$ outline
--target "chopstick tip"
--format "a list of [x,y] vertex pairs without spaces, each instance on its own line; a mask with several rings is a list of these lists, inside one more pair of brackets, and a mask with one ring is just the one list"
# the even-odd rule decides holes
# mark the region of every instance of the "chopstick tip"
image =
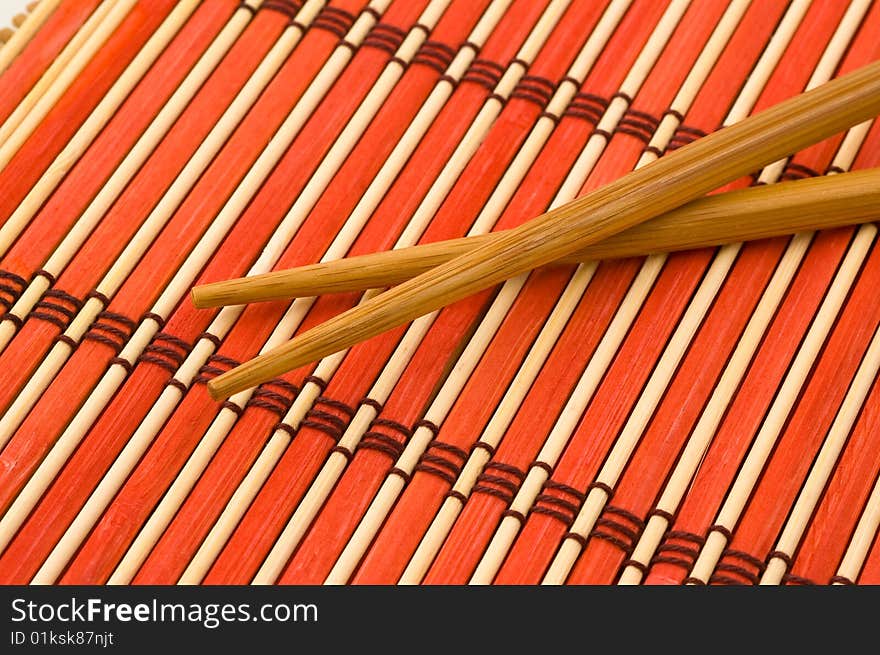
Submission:
[[190,291],[190,297],[194,307],[200,309],[208,307],[204,302],[203,294],[200,286],[193,286]]
[[217,377],[207,382],[208,392],[211,398],[216,401],[221,401],[225,400],[229,397],[228,393],[224,392],[222,385],[217,385]]

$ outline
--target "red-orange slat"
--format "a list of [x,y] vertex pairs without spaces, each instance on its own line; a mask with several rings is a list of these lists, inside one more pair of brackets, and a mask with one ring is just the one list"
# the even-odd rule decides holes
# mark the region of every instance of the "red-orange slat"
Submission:
[[0,173],[0,187],[5,191],[0,197],[0,217],[8,217],[98,103],[142,46],[156,29],[174,5],[173,0],[138,0],[133,8],[39,125]]
[[[288,410],[291,396],[279,402],[277,396],[258,393],[249,402],[243,414],[140,571],[135,581],[144,582],[166,580],[178,577],[263,444],[255,435],[267,435]],[[395,144],[442,74],[439,68],[415,58],[383,106],[311,213],[281,261],[297,260],[303,263],[320,257]],[[448,8],[433,31],[422,51],[442,49],[446,55],[442,60],[447,61],[460,47],[489,2],[455,2]],[[241,360],[255,354],[265,336],[281,316],[280,307],[254,307],[245,313],[218,351],[220,356]],[[197,397],[203,411],[213,405],[200,387]],[[298,380],[285,376],[287,383],[298,384]],[[277,392],[273,385],[267,385],[268,389]]]
[[0,123],[5,121],[87,19],[101,0],[64,0],[50,15],[40,29],[0,76]]
[[[575,515],[572,510],[560,511],[560,501],[578,507],[604,456],[626,419],[699,279],[696,275],[711,262],[712,251],[702,250],[669,259],[640,312],[573,435],[560,461],[542,491],[544,497],[536,503],[496,578],[497,583],[538,583]],[[711,74],[702,87],[677,132],[673,144],[694,138],[694,133],[712,131],[720,124],[755,61],[760,55],[776,24],[768,19],[769,4],[752,8],[745,15]],[[776,21],[786,7],[780,3],[772,7]]]
[[[499,522],[525,477],[527,468],[535,459],[543,441],[614,314],[607,315],[602,322],[594,322],[597,301],[590,298],[593,294],[616,306],[637,271],[638,262],[630,260],[604,267],[589,287],[592,292],[584,294],[548,359],[495,453],[479,478],[473,492],[425,579],[426,583],[465,583],[469,579]],[[725,8],[724,3],[706,4],[691,7],[682,19],[648,78],[652,82],[640,91],[601,158],[580,191],[581,195],[600,187],[634,167],[650,139],[663,111],[671,102]],[[539,299],[555,299],[560,296],[573,269],[567,275],[534,275],[520,293],[517,304],[504,320],[508,332],[500,331],[490,347],[506,350],[511,331],[526,322],[544,323],[550,311],[536,311]]]

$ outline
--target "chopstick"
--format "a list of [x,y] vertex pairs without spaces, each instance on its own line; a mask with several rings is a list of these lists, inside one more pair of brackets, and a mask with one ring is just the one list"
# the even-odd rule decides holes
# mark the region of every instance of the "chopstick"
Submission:
[[[621,258],[721,245],[855,224],[880,218],[880,168],[753,187],[701,198],[562,258],[559,263],[575,263],[593,260]],[[497,232],[370,254],[196,286],[191,293],[194,306],[203,308],[363,290],[396,285],[498,238]]]
[[570,203],[528,221],[485,244],[398,285],[271,350],[211,380],[207,386],[213,398],[222,399],[298,367],[344,349],[526,271],[560,259],[612,235],[678,207],[755,170],[876,115],[880,109],[880,62],[874,62],[689,144]]

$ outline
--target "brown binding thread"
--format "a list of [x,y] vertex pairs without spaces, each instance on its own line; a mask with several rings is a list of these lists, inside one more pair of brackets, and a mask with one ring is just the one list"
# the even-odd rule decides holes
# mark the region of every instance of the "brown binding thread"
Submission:
[[353,23],[355,18],[351,13],[335,7],[325,6],[312,23],[313,28],[328,31],[342,39],[344,38]]
[[659,125],[659,120],[651,115],[643,112],[630,109],[626,113],[617,126],[616,131],[625,134],[632,136],[642,141],[646,144],[650,144],[650,142]]
[[280,419],[284,417],[292,404],[293,398],[283,394],[261,387],[254,391],[244,408],[255,407],[267,410],[278,415]]
[[563,117],[569,116],[582,119],[594,125],[598,123],[608,106],[608,100],[600,96],[589,93],[578,93],[572,100],[563,113]]
[[243,9],[249,12],[253,16],[257,13],[257,9],[252,6],[245,0],[241,0],[236,7],[236,11]]
[[407,472],[397,467],[394,467],[389,470],[389,475],[396,475],[401,478],[404,482],[404,484],[409,484],[411,477]]
[[[394,462],[400,457],[407,442],[412,434],[412,430],[402,423],[382,417],[373,420],[371,424],[372,429],[366,432],[361,439],[357,449],[373,450],[387,454]],[[399,439],[375,429],[382,427],[395,432],[402,438]]]
[[384,409],[384,405],[378,401],[369,397],[365,397],[358,401],[358,406],[369,406],[375,411],[377,415],[381,413]]
[[494,91],[504,72],[504,68],[496,62],[485,59],[475,59],[462,78],[462,82],[473,82],[486,88],[490,91]]
[[[74,296],[58,289],[48,289],[40,301],[35,304],[30,316],[37,320],[41,320],[54,324],[61,330],[65,330],[81,308],[83,302]],[[14,288],[4,285],[0,289],[12,295],[16,292]]]
[[803,179],[812,177],[816,177],[820,175],[816,170],[801,164],[795,162],[789,161],[786,165],[783,173],[781,177],[782,180],[790,180]]
[[301,0],[264,0],[263,4],[260,7],[261,10],[266,10],[275,11],[287,17],[292,21],[301,8],[302,4]]
[[146,320],[150,320],[156,323],[160,330],[165,326],[166,320],[165,318],[155,313],[151,312],[145,312],[141,318],[141,322]]
[[[731,549],[726,549],[722,554],[720,562],[716,566],[716,571],[732,573],[739,576],[754,585],[759,584],[760,576],[765,571],[765,563],[761,560],[743,551]],[[710,579],[710,583],[718,581],[725,582],[730,576],[715,573]],[[754,567],[755,571],[748,570],[744,565],[749,565]],[[733,560],[741,563],[732,563],[728,560]]]
[[786,573],[783,577],[783,581],[788,584],[797,585],[811,586],[815,586],[818,584],[816,581],[790,573]]
[[420,462],[414,469],[414,471],[420,471],[432,475],[441,479],[448,483],[450,486],[454,485],[456,478],[452,475],[443,469]]
[[127,360],[123,358],[119,357],[114,357],[109,361],[109,366],[113,366],[116,365],[120,366],[125,370],[127,375],[131,374],[133,370],[132,364]]
[[590,536],[602,539],[618,547],[630,556],[644,527],[644,522],[635,514],[620,507],[610,505],[606,505],[596,523],[597,527],[591,532]]
[[829,581],[830,584],[836,583],[844,585],[855,585],[856,583],[851,579],[847,577],[843,576],[836,575],[831,577]]
[[103,311],[97,315],[96,320],[87,333],[83,336],[83,340],[90,340],[105,344],[115,351],[114,355],[118,355],[136,327],[136,323],[124,315],[109,311]]
[[532,75],[524,75],[512,93],[510,98],[520,98],[535,103],[543,110],[550,101],[557,87],[553,82],[543,77]]
[[684,125],[680,125],[672,136],[666,150],[672,151],[697,139],[706,136],[706,132],[702,130]]
[[446,44],[436,41],[428,41],[424,42],[417,53],[413,58],[412,63],[425,65],[430,67],[442,74],[445,72],[455,55],[455,50]]
[[393,25],[382,23],[377,23],[363,41],[362,46],[374,48],[382,50],[392,55],[394,55],[402,42],[406,35],[405,31]]
[[[418,464],[414,467],[414,471],[422,471],[442,478],[452,486],[460,473],[463,465],[467,458],[467,452],[455,446],[436,440],[432,440],[420,458]],[[453,461],[453,457],[459,461]]]
[[[326,433],[334,442],[338,442],[355,411],[352,407],[344,403],[323,396],[319,396],[300,424],[301,427],[308,427]],[[340,417],[330,412],[318,408],[318,406],[335,409],[343,414],[345,418]],[[322,383],[321,390],[327,385],[319,378],[313,378]],[[309,382],[309,376],[304,380]]]
[[219,375],[239,365],[239,361],[215,353],[208,358],[206,362],[199,370],[193,381],[194,384],[205,384],[210,380]]
[[313,375],[309,375],[303,379],[304,384],[311,383],[317,386],[322,393],[324,391],[328,383],[320,377]]
[[545,471],[549,477],[553,472],[553,467],[545,461],[536,460],[529,464],[529,468],[539,468]]
[[173,373],[181,366],[186,356],[191,350],[192,346],[183,340],[179,338],[164,332],[159,332],[136,360],[155,364]]
[[649,519],[654,516],[657,516],[665,519],[668,524],[672,524],[674,520],[673,514],[667,511],[663,510],[659,508],[654,508],[649,512],[647,516]]
[[[484,493],[493,495],[504,500],[506,504],[510,504],[518,491],[522,482],[525,478],[525,473],[517,467],[501,462],[489,462],[477,479],[472,493]],[[503,476],[490,473],[491,470],[506,474],[514,478],[513,480]]]
[[296,434],[296,430],[291,426],[283,422],[280,422],[275,424],[272,428],[272,432],[279,431],[284,431],[292,440]]
[[[575,488],[566,484],[547,479],[542,486],[542,492],[536,498],[531,512],[547,515],[557,519],[567,527],[571,526],[584,500],[587,496]],[[551,475],[552,469],[545,462],[542,468]],[[554,494],[563,494],[562,498]],[[537,462],[530,466],[536,466]]]
[[351,406],[343,402],[323,396],[319,396],[314,402],[314,405],[323,405],[334,409],[344,414],[349,420],[355,415],[355,409]]
[[435,438],[436,438],[439,433],[440,429],[436,424],[426,419],[422,419],[414,424],[414,429],[419,429],[417,428],[423,427],[429,430]]

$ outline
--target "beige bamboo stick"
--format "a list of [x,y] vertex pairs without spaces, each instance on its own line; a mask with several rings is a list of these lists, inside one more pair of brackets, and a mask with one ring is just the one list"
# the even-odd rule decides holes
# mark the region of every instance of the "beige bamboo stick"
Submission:
[[[0,548],[4,546],[52,480],[126,377],[125,367],[115,363],[108,371],[22,491],[0,522]],[[279,41],[230,106],[202,145],[206,148],[219,147],[247,111],[289,53],[285,48],[293,49],[302,35],[302,29],[295,24],[308,27],[324,3],[318,0],[310,0],[298,13],[295,21],[282,35]],[[158,329],[158,324],[149,324],[134,335],[119,355],[132,366]],[[308,105],[313,109],[336,77],[331,75],[332,79],[316,79],[310,88],[318,89]],[[194,156],[206,165],[214,155],[200,149]],[[340,46],[339,50],[347,50],[346,46]],[[203,157],[198,157],[201,150]],[[340,71],[344,62],[339,65]]]
[[[785,262],[780,262],[742,334],[707,404],[694,428],[657,504],[657,508],[671,514],[675,513],[724,415],[726,408],[732,399],[787,289],[810,242],[810,235],[803,234],[795,237],[787,250],[791,252]],[[669,523],[659,514],[652,514],[632,554],[633,560],[647,566],[664,536]],[[867,133],[868,123],[849,130],[832,165],[842,170],[849,168]],[[628,566],[619,580],[621,584],[635,584],[641,581],[643,573],[637,566]]]
[[[732,244],[721,249],[716,255],[667,345],[635,406],[595,479],[613,489],[616,485],[686,351],[722,285],[740,250],[742,244]],[[807,85],[807,89],[816,88],[831,76],[858,26],[858,22],[843,19]],[[588,536],[608,500],[607,494],[602,488],[593,487],[569,531],[574,535]],[[583,546],[572,537],[564,541],[543,581],[549,584],[562,584]],[[774,162],[762,171],[758,181],[768,184],[776,182],[784,169],[784,163]],[[792,249],[798,259],[805,252],[796,244]],[[794,271],[796,266],[787,267],[783,260],[783,268]]]
[[[527,69],[515,60],[532,61],[541,46],[541,41],[532,33],[500,81],[431,187],[394,247],[406,247],[417,241],[451,189],[502,107],[501,99],[508,97]],[[555,121],[550,116],[541,116],[538,120],[475,222],[472,232],[487,231],[500,214],[555,126]],[[562,82],[547,107],[547,113],[559,116],[575,96],[578,87],[592,67],[629,5],[630,0],[617,0],[609,6],[568,71],[567,79]],[[290,439],[284,430],[276,430],[241,486],[250,489],[251,498],[258,491],[261,477],[268,476]],[[273,582],[280,572],[288,535],[295,539],[296,526],[288,521],[287,536],[284,532],[276,543],[274,554],[269,556],[253,582],[264,584]],[[296,429],[320,393],[319,386],[307,381],[282,422]],[[341,353],[320,361],[314,374],[324,380],[330,380],[345,355]]]
[[30,41],[40,28],[59,5],[62,0],[41,0],[29,14],[23,24],[14,32],[10,30],[3,46],[0,50],[0,74],[2,74]]
[[[426,414],[427,419],[437,424],[441,424],[501,322],[520,289],[522,277],[507,283],[500,292]],[[327,580],[331,583],[343,582],[348,578],[402,488],[401,479],[392,474],[386,481],[344,550]],[[674,28],[683,6],[671,7],[660,22],[620,91],[633,96],[637,91],[642,75],[650,69],[652,60]],[[572,197],[582,185],[604,146],[604,139],[593,138],[588,144],[557,195],[557,199]],[[396,464],[397,469],[410,473],[432,437],[429,431],[418,427]],[[413,350],[430,325],[427,320],[421,319],[411,326],[394,357],[400,357],[400,351]],[[599,128],[612,131],[626,109],[626,105],[609,108],[599,123]],[[491,228],[491,222],[483,227]]]
[[[605,335],[578,386],[554,427],[555,441],[552,434],[538,459],[553,461],[553,455],[547,451],[555,446],[560,452],[584,408],[574,406],[581,397],[585,406],[617,347],[608,345],[617,341],[625,334],[640,304],[632,299],[647,295],[660,267],[648,265],[657,262],[657,258],[651,258],[631,287],[626,299]],[[671,108],[685,114],[708,73],[723,49],[744,8],[743,4],[731,7],[719,23],[672,103]],[[358,561],[387,514],[402,486],[400,477],[390,475],[345,550],[337,566],[343,571],[342,564],[347,559],[350,567]],[[432,436],[429,431],[419,428],[395,466],[410,474]],[[402,582],[413,582],[421,579],[436,551],[437,544],[412,559],[410,570],[402,577]],[[538,494],[546,476],[542,468],[534,467],[530,472],[514,503],[521,502],[533,489],[532,498]],[[656,131],[650,145],[662,152],[678,124],[671,112]],[[425,417],[438,424],[442,422],[455,397],[463,386],[463,382],[450,394],[452,398],[442,403],[435,402]],[[479,339],[473,339],[456,367],[468,361],[474,366],[482,352],[482,348],[471,348]],[[443,507],[437,518],[439,525],[446,525],[458,512],[457,507],[448,505]],[[437,398],[442,399],[451,385],[447,381]],[[527,512],[532,501],[528,500],[523,506]],[[485,322],[478,330],[477,334],[484,330]],[[655,157],[651,152],[646,152],[646,157]],[[482,338],[483,344],[488,343],[489,338]],[[578,189],[580,184],[571,185]]]
[[715,526],[723,527],[732,530],[736,524],[783,428],[786,420],[830,330],[867,253],[872,245],[878,229],[873,225],[864,225],[858,231],[813,322],[810,327],[762,425],[729,491],[690,575],[693,580],[707,582],[724,550],[727,540]]
[[[157,216],[171,211],[185,195],[272,78],[302,36],[302,30],[311,24],[323,4],[323,0],[310,0],[298,13],[295,21],[283,32],[278,41],[227,109],[154,210]],[[63,465],[126,377],[126,367],[118,362],[112,365],[26,485],[0,522],[0,550],[5,547],[10,537]],[[0,440],[8,440],[54,375],[54,366],[61,366],[55,362],[41,378],[39,369],[0,420]],[[132,366],[159,328],[153,320],[141,325],[119,355]],[[314,81],[312,87],[318,89],[298,120],[301,125],[336,77]],[[227,49],[236,39],[225,37],[222,32],[214,43],[227,43],[221,50]],[[70,351],[59,353],[55,348],[56,361],[64,362]],[[219,61],[225,52],[216,52],[205,61]],[[252,14],[246,8],[239,12],[245,20]],[[274,166],[272,162],[265,167],[266,173]],[[279,157],[285,146],[276,149]],[[233,29],[240,31],[244,26],[238,25]],[[337,62],[339,70],[345,65]],[[256,187],[248,192],[256,193]]]
[[[453,60],[376,175],[327,251],[331,257],[343,255],[353,242],[452,93],[455,83],[465,72],[477,54],[472,47],[463,47]],[[114,583],[129,580],[146,556],[234,424],[237,415],[228,408],[224,408],[203,436],[188,460],[115,571],[111,579]],[[218,526],[227,524],[229,515],[225,514],[208,536],[180,579],[181,584],[196,583],[200,581],[225,541],[224,530]],[[493,2],[486,10],[467,41],[479,46],[485,41],[510,4],[507,0]],[[415,54],[422,38],[413,36],[402,44],[395,56],[401,61],[409,61]],[[292,216],[305,216],[311,209],[312,199],[319,196],[304,192],[306,201],[291,210]],[[429,8],[430,12],[418,21],[430,28],[439,17],[436,8]],[[286,244],[280,242],[273,246],[273,252],[279,257]],[[244,408],[250,393],[245,397],[233,399],[238,407]],[[329,166],[337,167],[338,157],[332,157]],[[231,329],[236,314],[228,325],[225,330]],[[260,265],[265,267],[273,265],[265,260]],[[207,331],[214,335],[215,324]],[[330,179],[326,174],[315,179]],[[292,238],[281,234],[279,238]]]
[[[572,303],[570,298],[560,298],[542,332],[480,437],[488,443],[495,443],[499,441],[556,340],[544,336],[560,332],[576,307],[577,302]],[[671,4],[658,22],[611,104],[600,120],[597,131],[613,132],[629,105],[623,98],[635,96],[677,27],[689,4],[683,2]],[[550,207],[555,207],[575,196],[599,159],[607,142],[604,136],[598,134],[593,136],[564,181]],[[526,276],[519,276],[504,285],[482,321],[478,333],[488,326],[494,335],[525,282]],[[444,540],[462,506],[446,503],[430,526],[422,553],[426,553]],[[358,548],[357,541],[351,540],[328,578],[328,582],[340,583],[350,576],[365,544]],[[483,463],[478,455],[469,458],[457,483],[468,493]],[[596,268],[595,264],[588,264],[577,271],[569,284],[583,291],[589,283]],[[400,581],[409,583],[415,570],[413,566],[409,566]],[[413,559],[417,562],[423,561],[420,553]]]
[[[15,334],[17,323],[12,317],[23,319],[51,285],[51,280],[58,277],[94,228],[174,122],[250,21],[252,11],[242,6],[235,14],[205,52],[99,193],[58,246],[7,314],[0,318],[0,353]],[[209,134],[97,286],[96,290],[109,299],[114,295],[173,212],[259,94],[262,87],[258,83],[245,94],[240,93]],[[57,341],[0,419],[0,448],[6,443],[72,353],[73,349],[105,306],[104,301],[95,296],[85,302],[64,333],[71,341]],[[248,6],[255,9],[263,0],[248,0]]]
[[198,0],[183,0],[177,4],[116,81],[72,138],[34,185],[13,213],[0,227],[0,257],[4,254],[72,167],[86,151],[120,106],[154,63],[165,48],[181,29],[198,5]]
[[[350,29],[343,44],[337,48],[257,161],[252,167],[178,272],[160,296],[151,311],[161,316],[169,315],[192,281],[283,154],[295,136],[351,58],[352,54],[390,3],[390,0],[374,0]],[[94,514],[94,507],[102,511],[158,431],[184,395],[178,389],[169,394],[170,385],[164,390],[124,449],[43,567],[39,577],[51,578],[62,567],[100,514]],[[302,213],[304,196],[315,202],[333,174],[332,168],[341,164],[392,88],[402,68],[400,62],[392,62],[374,86],[324,159],[302,194],[276,230],[272,241],[264,249],[258,264],[283,253],[283,247],[292,237],[309,212]],[[200,339],[173,378],[187,388],[202,365],[215,349],[211,339]],[[133,360],[160,328],[155,321],[145,320],[139,326],[120,356]],[[432,25],[444,11],[449,0],[436,1],[423,13],[421,23]],[[401,46],[401,53],[415,52],[425,36],[422,30],[414,30]],[[94,404],[104,406],[110,399],[101,389]]]
[[6,141],[23,119],[27,113],[52,86],[75,55],[83,46],[107,16],[116,0],[102,0],[94,9],[61,50],[15,109],[0,126],[0,147]]
[[[588,404],[665,263],[666,255],[656,255],[646,259],[625,297],[536,459],[550,467],[555,466],[582,414]],[[804,14],[806,6],[802,4],[790,7],[741,92],[727,121],[731,122],[747,115]],[[736,14],[724,16],[732,23],[722,31],[716,30],[671,106],[680,114],[686,114],[700,87],[739,21],[744,7],[730,7]],[[511,518],[503,519],[470,582],[482,584],[492,580],[521,526]],[[549,475],[543,466],[532,466],[511,507],[526,515]],[[664,150],[678,125],[677,118],[665,130],[662,122],[652,141],[658,152]],[[646,165],[657,156],[647,149],[637,166]],[[422,563],[425,571],[428,564]]]
[[[283,452],[280,442],[286,445],[288,437],[285,432],[284,437],[272,438],[227,505],[181,579],[182,584],[199,582],[218,554],[267,475]],[[343,255],[354,241],[355,237],[389,188],[403,164],[405,159],[392,156],[357,206],[323,259],[327,259]],[[525,69],[525,65],[533,57],[569,4],[569,0],[553,0],[545,11],[518,54],[518,62],[504,75],[500,84],[500,93],[491,100],[493,116],[501,94],[509,94]],[[485,42],[510,3],[505,1],[492,3],[466,41],[480,45]],[[302,319],[315,299],[296,302],[282,319],[267,343],[267,347],[284,340]],[[407,134],[398,147],[405,147],[407,158],[429,125],[426,116],[419,115],[411,125],[412,138]],[[456,56],[443,78],[461,78],[474,57],[467,47]],[[210,442],[218,444],[232,426],[217,422],[206,434],[202,443]],[[235,396],[231,401],[242,408],[249,394]],[[485,112],[481,112],[473,124],[488,127]],[[444,103],[451,91],[442,79]],[[431,122],[441,107],[435,105],[430,112]],[[462,143],[468,142],[469,131]]]
[[224,398],[327,355],[332,354],[535,267],[546,264],[597,241],[685,203],[756,168],[874,116],[880,108],[880,62],[875,62],[770,108],[739,123],[692,142],[661,159],[563,207],[526,222],[494,243],[448,262],[330,320],[283,345],[211,380],[207,386],[214,399]]
[[858,578],[871,547],[880,524],[880,478],[879,476],[851,538],[850,543],[832,580],[833,584],[855,583]]
[[[239,8],[206,50],[151,123],[49,257],[41,269],[49,275],[38,273],[4,317],[0,317],[0,353],[4,350],[16,332],[17,327],[70,262],[127,185],[168,132],[205,81],[219,64],[250,21],[254,11],[264,0],[247,0],[247,5]],[[112,295],[167,220],[171,211],[194,183],[262,89],[258,80],[247,94],[241,93],[216,125],[169,189],[139,229],[136,238],[131,241],[102,281],[103,293]],[[0,228],[0,252],[6,252],[39,207],[37,201],[29,203],[27,199]],[[75,320],[87,326],[103,308],[101,302],[86,304]],[[84,328],[73,329],[81,333]]]
[[[723,415],[724,410],[738,387],[739,383],[812,239],[812,234],[800,234],[793,239],[778,266],[735,349],[709,402],[692,434],[657,506],[674,513]],[[813,86],[831,75],[867,7],[862,3],[851,6],[832,39],[810,82]],[[666,529],[666,520],[655,514],[650,518],[633,554],[633,560],[646,563],[650,560]],[[841,170],[848,169],[868,131],[869,123],[850,129],[834,161],[834,165]],[[620,580],[621,584],[632,584],[641,580],[642,574],[634,565],[625,570]],[[778,174],[783,168],[777,164],[776,170],[768,173]]]
[[[567,286],[536,342],[480,438],[481,442],[496,448],[547,357],[550,345],[555,344],[567,322],[568,312],[559,310],[577,306],[595,269],[595,262],[581,265]],[[447,499],[426,533],[403,574],[400,582],[411,583],[421,580],[464,504]],[[689,78],[704,79],[741,18],[745,5],[732,5],[704,49]],[[626,311],[626,300],[604,339],[580,383],[584,395],[573,396],[569,406],[579,398],[585,403],[592,394],[590,368],[606,366],[616,348],[609,348],[610,337],[622,335],[635,315],[635,311]],[[489,459],[475,450],[469,458],[453,488],[465,496],[469,495],[478,476]],[[497,548],[497,534],[472,577],[471,583],[490,582],[507,549]],[[649,258],[628,293],[627,300],[644,298],[663,264],[658,258]],[[660,125],[651,142],[655,149],[647,148],[636,168],[649,164],[657,157],[654,153],[665,150],[678,122],[668,126]],[[524,499],[534,499],[544,480],[532,471],[513,502],[521,504]],[[688,79],[673,104],[679,106],[682,114],[686,112],[700,86],[687,83]],[[570,432],[563,429],[565,418],[578,419],[564,410],[550,437],[567,439]],[[502,532],[512,527],[504,525]],[[510,537],[518,531],[518,524]]]
[[788,569],[787,561],[775,553],[782,553],[793,556],[804,534],[827,483],[834,471],[840,454],[865,402],[880,367],[880,330],[876,330],[873,337],[828,433],[822,447],[815,460],[808,477],[794,505],[759,583],[765,585],[781,584]]
[[4,168],[53,107],[133,8],[137,0],[105,0],[92,14],[32,89],[0,127],[0,171]]
[[[793,234],[801,231],[826,229],[867,222],[880,217],[880,169],[870,169],[841,175],[802,179],[770,186],[759,186],[698,199],[680,208],[613,236],[563,259],[561,263],[572,264],[594,260],[621,258],[715,246]],[[496,234],[490,233],[343,259],[197,286],[192,289],[191,296],[196,307],[203,308],[380,288],[397,284],[493,240]]]

